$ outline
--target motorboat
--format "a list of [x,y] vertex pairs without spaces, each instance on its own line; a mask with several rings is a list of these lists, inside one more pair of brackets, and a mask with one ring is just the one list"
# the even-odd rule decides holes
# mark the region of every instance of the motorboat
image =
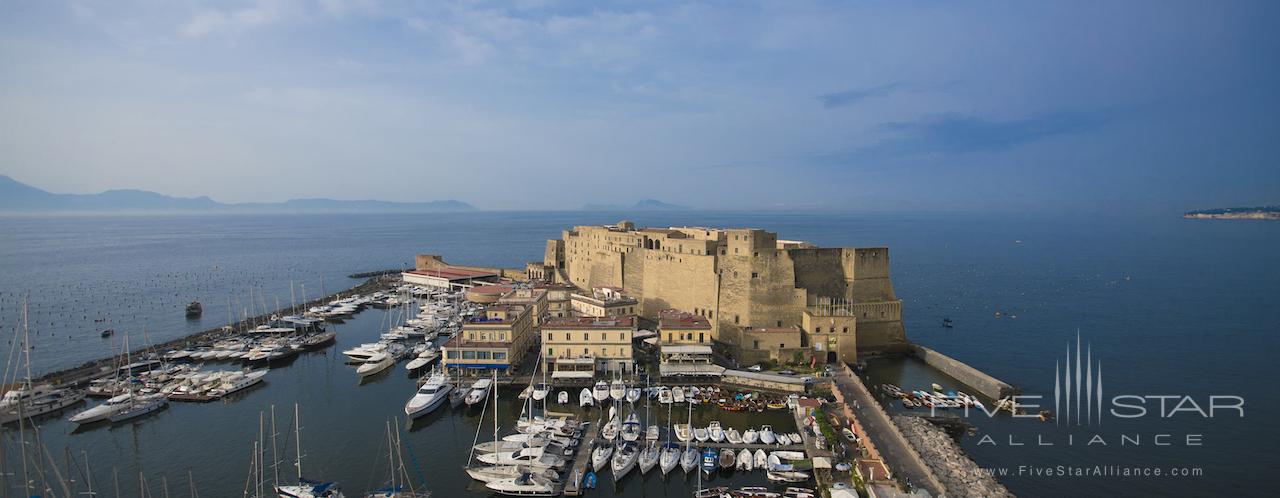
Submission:
[[466,398],[469,391],[467,388],[461,387],[457,387],[449,393],[449,402],[451,408],[456,408],[464,404]]
[[393,357],[387,352],[380,352],[374,354],[360,364],[356,371],[357,375],[364,377],[370,376],[381,372],[394,365],[395,361]]
[[428,414],[443,404],[452,389],[447,377],[443,373],[437,372],[429,377],[426,382],[421,385],[416,392],[405,405],[404,410],[408,417],[415,418]]
[[658,388],[657,395],[658,402],[661,404],[670,404],[673,402],[672,393],[670,389],[664,386]]
[[418,353],[417,356],[406,364],[405,368],[410,371],[415,371],[430,365],[440,358],[440,354],[438,350],[432,347],[429,347]]
[[814,498],[816,495],[813,489],[800,487],[786,487],[783,496],[786,498]]
[[770,481],[794,483],[808,481],[810,477],[809,473],[801,471],[771,471],[773,470],[767,472],[767,477]]
[[759,439],[759,433],[754,429],[749,429],[742,433],[742,439],[744,444],[756,444]]
[[580,393],[579,400],[580,407],[588,407],[594,405],[594,398],[591,389],[587,388],[583,388]]
[[599,381],[594,385],[593,394],[594,400],[598,403],[602,403],[610,398],[610,388],[609,384],[603,381]]
[[777,444],[784,446],[787,446],[792,444],[790,436],[784,433],[780,433],[776,435],[777,440]]
[[706,442],[710,437],[708,429],[703,427],[693,428],[693,437],[699,442]]
[[569,393],[564,390],[560,390],[557,396],[557,404],[567,404],[569,401]]
[[533,386],[529,385],[524,388],[517,396],[518,399],[523,400],[527,400],[531,397],[533,390]]
[[613,478],[615,482],[620,479],[635,468],[640,451],[635,443],[623,443],[614,453],[611,460],[611,467]]
[[754,467],[754,462],[752,452],[745,448],[738,452],[736,459],[737,463],[736,465],[738,470],[751,471]]
[[759,439],[762,444],[774,444],[777,442],[777,438],[770,425],[763,425],[759,433]]
[[492,384],[492,380],[487,378],[476,380],[472,386],[465,399],[465,403],[470,406],[480,403],[486,399]]
[[763,469],[767,469],[768,462],[768,458],[766,453],[761,449],[757,449],[753,455],[753,463],[755,468]]
[[792,461],[803,460],[806,458],[806,454],[802,451],[792,451],[780,450],[772,452],[772,455],[777,456],[781,460],[788,460]]
[[637,463],[642,474],[649,471],[658,464],[661,454],[660,448],[654,444],[647,444],[640,452]]
[[741,435],[736,429],[730,428],[725,433],[725,438],[730,444],[739,445],[744,443],[743,439]]
[[298,485],[283,485],[275,487],[275,491],[280,498],[344,498],[344,496],[338,488],[336,483],[315,481],[300,478]]
[[682,442],[686,442],[690,440],[691,434],[690,428],[690,424],[675,424],[674,429],[677,439]]
[[674,403],[683,403],[686,401],[683,389],[677,386],[671,390],[672,398]]
[[375,354],[386,350],[387,344],[379,342],[377,343],[366,343],[347,350],[343,351],[343,355],[349,358],[350,361],[360,363],[368,359]]
[[626,396],[627,390],[625,384],[620,380],[614,380],[609,386],[609,396],[616,401],[622,401]]
[[791,440],[792,444],[804,444],[802,436],[798,433],[789,433],[788,435]]
[[719,443],[723,441],[725,436],[723,428],[721,426],[720,422],[716,421],[711,421],[707,429],[709,439],[714,442]]
[[70,422],[82,425],[109,419],[117,413],[125,410],[130,406],[133,395],[132,393],[126,393],[108,399],[102,403],[79,412],[69,418]]
[[549,468],[558,469],[564,467],[565,461],[562,457],[546,451],[542,448],[525,448],[509,452],[498,452],[478,455],[476,459],[485,464],[498,465],[522,465],[537,470]]
[[744,498],[781,498],[781,494],[771,491],[767,488],[762,486],[746,486],[732,492],[733,495]]
[[691,471],[697,468],[700,454],[696,448],[691,447],[687,447],[681,456],[680,464],[686,473]]
[[679,464],[681,453],[679,446],[674,444],[667,444],[662,447],[659,459],[659,467],[663,474],[666,475]]
[[604,443],[598,445],[592,450],[591,457],[592,468],[598,473],[609,461],[614,449],[612,444]]
[[550,386],[544,383],[539,383],[533,387],[532,394],[532,398],[536,401],[543,401],[548,395],[550,391]]
[[261,383],[267,374],[267,370],[259,370],[247,372],[233,372],[223,377],[221,383],[209,391],[209,395],[217,397],[224,397],[249,388]]
[[717,459],[718,455],[715,449],[707,448],[701,453],[701,468],[704,473],[709,474],[713,473],[717,467]]
[[731,469],[735,467],[736,456],[735,452],[730,448],[725,448],[720,451],[719,458],[719,464],[722,469]]
[[55,389],[44,386],[38,386],[33,388],[23,389],[13,389],[6,393],[0,403],[0,424],[16,421],[20,417],[31,418],[55,412],[81,402],[85,397],[85,393],[79,390]]
[[641,389],[637,388],[631,388],[626,391],[625,397],[628,402],[633,403],[639,400],[642,394]]
[[487,488],[499,494],[510,496],[543,497],[558,496],[562,491],[555,481],[534,474],[526,473],[512,479],[502,479],[485,483]]
[[728,488],[724,487],[714,487],[712,488],[708,488],[696,490],[693,495],[693,498],[720,498],[726,495]]

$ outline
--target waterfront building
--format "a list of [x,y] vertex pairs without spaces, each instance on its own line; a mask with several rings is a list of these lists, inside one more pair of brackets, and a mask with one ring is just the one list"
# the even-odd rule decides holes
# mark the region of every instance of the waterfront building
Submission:
[[402,273],[402,279],[405,283],[423,286],[444,291],[454,291],[467,289],[480,285],[485,285],[496,281],[498,276],[495,272],[448,267],[440,267],[438,268],[410,270]]
[[547,298],[548,294],[548,290],[536,288],[520,287],[513,290],[501,296],[497,301],[498,304],[511,304],[523,306],[529,308],[531,313],[534,327],[538,327],[542,325],[543,317],[546,313],[548,304]]
[[659,369],[661,377],[710,378],[717,378],[723,374],[726,369],[714,363],[714,353],[711,345],[685,344],[665,344],[660,347],[659,354],[660,358]]
[[673,309],[659,311],[658,330],[661,343],[665,345],[672,344],[696,344],[709,345],[716,340],[715,332],[707,318],[691,313]]
[[443,355],[443,365],[455,373],[464,374],[477,369],[495,369],[509,371],[512,366],[519,365],[531,349],[537,339],[532,317],[532,310],[524,305],[490,305],[483,315],[464,322],[460,333],[446,342],[442,347]]
[[[627,316],[550,318],[543,325],[541,331],[541,347],[545,368],[559,370],[560,365],[577,371],[589,358],[593,371],[607,371],[629,373],[634,371],[634,362],[633,340],[638,321],[634,315]],[[575,360],[566,361],[561,364],[560,360]]]
[[479,304],[495,304],[505,295],[514,290],[515,286],[511,284],[490,284],[488,285],[480,285],[466,289],[464,296],[467,301]]
[[[524,271],[582,288],[616,287],[637,300],[638,314],[652,318],[665,309],[687,310],[708,320],[703,343],[714,341],[726,347],[729,353],[740,356],[746,327],[800,327],[807,334],[821,334],[821,349],[809,348],[819,361],[856,361],[857,349],[895,349],[907,346],[901,319],[900,302],[894,294],[889,274],[888,248],[821,248],[805,242],[779,239],[775,233],[752,228],[730,229],[694,227],[638,228],[626,220],[613,225],[575,227],[562,233],[561,238],[547,241],[541,268],[531,265]],[[835,320],[838,332],[848,328],[851,339],[832,338],[828,322]],[[821,325],[823,333],[807,329]]]
[[549,317],[564,317],[571,316],[572,312],[572,296],[576,288],[567,284],[540,282],[534,286],[539,289],[545,289],[547,292],[545,316]]
[[621,288],[611,287],[597,287],[592,289],[590,293],[582,292],[576,292],[571,295],[571,305],[573,312],[580,316],[617,316],[635,314],[637,310],[638,301],[622,293]]
[[782,362],[793,361],[798,355],[802,360],[806,358],[807,348],[802,347],[802,332],[799,326],[789,327],[747,327],[743,329],[743,342],[740,349],[741,356],[739,360],[743,365],[768,360]]

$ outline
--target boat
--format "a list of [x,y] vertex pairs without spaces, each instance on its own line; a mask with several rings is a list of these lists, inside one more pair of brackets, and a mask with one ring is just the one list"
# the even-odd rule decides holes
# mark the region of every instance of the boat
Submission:
[[711,421],[708,427],[708,436],[712,442],[721,443],[724,440],[725,434],[720,422],[716,421]]
[[468,389],[461,387],[459,387],[452,390],[449,394],[449,401],[451,408],[456,408],[464,404],[466,398],[468,393]]
[[243,372],[233,372],[223,378],[221,383],[209,391],[210,395],[217,397],[224,397],[239,391],[245,390],[262,382],[267,373],[266,369],[257,371]]
[[645,436],[645,440],[650,443],[654,443],[659,439],[660,435],[660,428],[656,425],[651,425],[646,429]]
[[762,425],[759,435],[760,442],[763,444],[775,444],[777,441],[776,435],[773,431],[771,426],[767,425]]
[[439,359],[440,355],[439,351],[432,347],[429,347],[418,353],[417,356],[406,364],[405,368],[410,371],[415,371],[430,365]]
[[681,457],[680,464],[683,469],[687,472],[689,472],[696,468],[698,464],[699,452],[696,448],[687,447]]
[[633,411],[622,424],[620,434],[621,438],[627,442],[635,442],[642,436],[642,427],[636,414]]
[[543,401],[548,395],[550,391],[550,386],[544,383],[540,383],[535,385],[532,392],[532,398],[536,401]]
[[814,490],[809,488],[797,487],[787,487],[782,495],[786,498],[815,498]]
[[600,435],[601,439],[607,442],[613,442],[617,437],[620,430],[620,426],[616,417],[612,417],[611,419],[600,427]]
[[610,389],[609,384],[603,381],[599,381],[594,385],[593,394],[593,398],[597,403],[601,403],[610,398]]
[[698,489],[693,493],[694,498],[722,498],[727,492],[727,487],[714,487],[712,488]]
[[603,468],[605,464],[609,462],[614,449],[612,444],[604,443],[598,445],[592,450],[591,459],[592,469],[598,472]]
[[709,438],[709,432],[707,428],[700,427],[693,429],[693,437],[699,442],[706,442]]
[[771,470],[767,472],[767,478],[771,481],[792,483],[809,481],[810,476],[807,472],[799,471],[773,471]]
[[131,398],[130,402],[126,408],[111,415],[109,418],[112,423],[127,421],[153,413],[167,407],[168,401],[166,397],[160,394],[150,394],[146,395],[136,395]]
[[725,448],[720,451],[719,460],[719,464],[722,469],[731,469],[735,467],[736,453],[730,448]]
[[557,404],[567,404],[569,401],[569,395],[568,391],[560,390],[557,396]]
[[709,448],[702,451],[702,461],[701,468],[704,473],[709,474],[713,473],[717,467],[717,454],[716,450]]
[[557,483],[560,479],[560,475],[556,470],[548,468],[539,470],[534,470],[527,467],[516,465],[494,465],[492,466],[475,466],[467,469],[467,473],[472,479],[483,482],[492,482],[504,479],[511,479],[519,477],[523,474],[533,474]]
[[533,386],[529,385],[524,388],[517,396],[518,399],[523,400],[527,400],[531,397],[533,390]]
[[441,372],[436,372],[429,377],[406,403],[404,409],[406,415],[412,419],[428,414],[443,404],[452,389],[447,377]]
[[944,328],[951,328],[953,327],[953,323],[952,319],[948,318],[943,318],[942,324]]
[[628,402],[633,403],[639,400],[642,394],[641,389],[637,388],[631,388],[626,391],[625,397]]
[[742,434],[743,443],[748,444],[756,444],[759,438],[759,433],[754,429],[749,429]]
[[597,482],[597,477],[595,471],[588,470],[583,477],[582,482],[582,488],[587,489],[595,489]]
[[747,471],[753,470],[754,464],[753,456],[750,450],[744,448],[738,453],[736,458],[737,462],[737,469]]
[[626,396],[626,392],[627,392],[625,384],[620,380],[614,380],[609,386],[609,396],[616,401],[622,401]]
[[114,333],[114,329],[105,329],[100,332],[100,337],[105,338],[112,336]]
[[503,479],[487,482],[485,487],[497,493],[508,496],[547,497],[558,496],[561,492],[559,486],[552,480],[530,473],[526,473],[512,479]]
[[657,465],[661,456],[661,449],[655,444],[648,444],[641,450],[637,463],[642,474],[647,472]]
[[686,401],[683,389],[680,387],[676,387],[671,390],[674,403],[683,403]]
[[371,356],[363,362],[356,370],[357,375],[361,377],[367,377],[381,372],[394,365],[395,361],[393,357],[388,352],[380,352]]
[[301,465],[300,424],[298,416],[298,405],[295,403],[295,431],[294,440],[296,456],[295,463],[298,485],[275,485],[275,492],[281,498],[344,498],[336,483],[311,480],[304,478]]
[[786,434],[780,433],[776,435],[777,444],[785,446],[792,444],[790,437]]
[[611,467],[613,478],[615,482],[620,479],[632,470],[636,465],[640,451],[635,443],[623,443],[614,453],[611,460]]
[[761,469],[767,469],[768,462],[767,455],[762,449],[757,449],[753,455],[754,458],[753,467]]
[[485,464],[498,465],[522,465],[537,470],[548,468],[558,469],[563,467],[565,463],[564,459],[558,455],[546,451],[542,448],[524,448],[519,450],[508,452],[498,452],[476,456],[477,460]]
[[350,361],[360,363],[365,361],[375,354],[385,351],[388,346],[384,343],[379,342],[377,343],[366,343],[344,351],[343,354],[348,357]]
[[197,301],[193,301],[186,305],[185,310],[185,314],[187,318],[194,318],[202,316],[202,308],[201,304]]
[[476,381],[472,386],[465,399],[465,403],[469,406],[477,404],[483,401],[487,398],[490,389],[492,385],[492,380],[485,378]]
[[679,446],[671,443],[668,443],[662,447],[659,459],[659,467],[663,475],[666,475],[678,465],[680,461],[681,453]]
[[730,444],[739,445],[744,443],[743,439],[740,433],[736,429],[730,428],[725,433],[725,438]]
[[794,444],[804,444],[802,436],[798,433],[788,433],[793,445]]
[[85,399],[85,393],[79,390],[61,389],[56,389],[45,386],[32,387],[9,390],[0,401],[0,425],[16,421],[20,418],[30,418],[53,413],[81,402]]
[[588,407],[594,405],[594,398],[591,389],[587,388],[583,388],[580,393],[579,400],[580,407]]
[[806,454],[802,451],[788,451],[781,450],[772,452],[772,455],[777,456],[781,460],[789,460],[794,461],[799,460],[803,460],[806,458]]
[[658,402],[662,404],[670,404],[673,402],[672,393],[670,389],[664,386],[658,388],[657,395]]
[[678,440],[682,442],[688,442],[691,438],[691,432],[689,424],[675,424],[674,431]]

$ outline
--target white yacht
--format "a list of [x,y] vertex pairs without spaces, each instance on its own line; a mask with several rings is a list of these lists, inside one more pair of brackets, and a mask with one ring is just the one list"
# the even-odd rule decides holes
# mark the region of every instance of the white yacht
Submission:
[[709,439],[714,442],[719,443],[723,441],[725,436],[723,428],[721,426],[720,422],[716,421],[709,422],[708,433]]
[[754,461],[754,467],[761,469],[767,469],[768,460],[767,459],[767,455],[763,449],[758,449],[753,453]]
[[636,442],[642,435],[642,427],[636,414],[633,411],[622,424],[621,427],[620,435],[623,440],[627,442]]
[[661,452],[658,446],[650,444],[644,447],[640,452],[637,463],[641,473],[646,473],[658,464]]
[[86,395],[80,390],[54,389],[44,386],[37,386],[29,389],[13,389],[6,393],[0,403],[0,424],[16,421],[20,416],[30,418],[54,412],[83,401]]
[[627,390],[625,384],[620,380],[614,380],[609,386],[609,396],[616,401],[622,401],[626,396]]
[[611,465],[612,475],[615,482],[619,480],[633,469],[635,468],[640,451],[635,443],[625,443],[612,455]]
[[558,469],[564,467],[565,460],[559,456],[547,452],[542,448],[525,448],[510,452],[498,452],[478,455],[477,460],[483,463],[494,465],[520,465],[539,470],[549,468]]
[[256,385],[261,382],[267,373],[266,369],[248,372],[233,372],[223,377],[220,384],[210,390],[209,394],[218,397],[223,397]]
[[561,492],[560,487],[552,480],[533,474],[526,473],[514,478],[497,480],[485,484],[487,488],[499,494],[510,496],[545,497],[558,496]]
[[749,450],[744,448],[738,453],[736,461],[738,470],[751,471],[754,467],[754,462],[752,452]]
[[657,395],[658,402],[662,404],[671,404],[673,401],[672,395],[672,391],[667,387],[663,386],[658,388]]
[[631,388],[626,391],[626,400],[631,403],[633,403],[639,400],[642,394],[641,389],[637,388]]
[[347,350],[342,353],[352,361],[360,363],[365,361],[375,354],[385,351],[387,345],[380,342],[378,343],[366,343]]
[[614,449],[613,445],[608,443],[598,444],[592,451],[591,460],[592,469],[598,473],[609,461]]
[[594,386],[593,393],[593,397],[597,403],[602,403],[610,398],[610,389],[609,384],[603,381],[599,381]]
[[405,368],[410,371],[415,371],[430,365],[440,358],[440,354],[438,350],[432,347],[429,347],[418,353],[417,356],[406,364]]
[[562,405],[568,403],[570,398],[568,391],[560,390],[557,396],[557,403]]
[[686,401],[684,392],[682,388],[677,387],[671,390],[672,398],[674,403],[683,403]]
[[129,393],[125,393],[108,399],[103,403],[79,412],[69,418],[70,422],[78,424],[86,424],[109,419],[114,415],[129,408],[133,394]]
[[677,439],[682,442],[686,442],[690,440],[691,434],[690,428],[690,424],[675,424],[674,429]]
[[680,464],[686,473],[691,471],[697,468],[701,454],[696,448],[688,447],[684,451],[681,457]]
[[560,476],[558,472],[553,469],[544,469],[536,471],[526,467],[515,465],[495,465],[491,466],[474,466],[467,469],[467,474],[475,480],[488,483],[501,480],[517,478],[524,474],[532,474],[543,478],[553,482],[560,482]]
[[668,444],[662,448],[659,460],[659,468],[665,476],[678,465],[682,453],[678,445]]
[[357,368],[356,373],[361,377],[367,377],[381,372],[394,365],[395,361],[394,357],[387,352],[378,352],[368,358]]
[[487,397],[492,384],[492,380],[485,378],[476,381],[472,386],[465,399],[465,403],[469,406],[483,402]]
[[707,428],[699,427],[693,429],[693,437],[699,442],[706,442],[709,438],[709,432]]
[[125,409],[116,412],[109,417],[111,422],[121,422],[144,416],[155,412],[166,407],[169,404],[167,398],[160,394],[149,394],[147,395],[134,395]]
[[437,372],[421,385],[413,397],[405,404],[404,411],[411,418],[416,418],[428,414],[443,404],[452,388],[447,377],[443,373]]
[[729,428],[731,429],[726,430],[724,436],[726,441],[730,443],[735,445],[739,445],[744,442],[740,432],[733,428]]

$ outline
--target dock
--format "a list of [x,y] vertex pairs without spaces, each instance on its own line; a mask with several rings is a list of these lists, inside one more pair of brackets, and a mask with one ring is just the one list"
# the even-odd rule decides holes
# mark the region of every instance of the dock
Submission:
[[590,464],[593,445],[598,436],[599,428],[593,422],[588,428],[574,455],[571,463],[564,478],[565,482],[563,494],[567,496],[579,496],[582,492],[581,485],[586,469]]

